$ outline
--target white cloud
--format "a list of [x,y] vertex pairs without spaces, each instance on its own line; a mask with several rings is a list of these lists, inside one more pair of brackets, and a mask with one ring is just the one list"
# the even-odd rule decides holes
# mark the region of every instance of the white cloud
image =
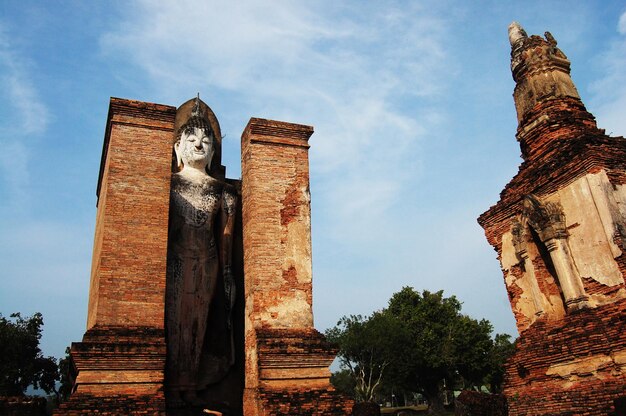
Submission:
[[29,77],[31,66],[23,57],[21,53],[14,48],[9,41],[10,37],[0,22],[0,65],[3,75],[1,79],[5,97],[16,112],[17,119],[13,121],[18,125],[12,126],[26,134],[40,134],[45,131],[48,121],[48,111],[45,105],[41,101],[38,93],[33,83]]
[[28,166],[30,155],[27,144],[32,142],[33,138],[40,137],[46,129],[49,117],[47,108],[40,99],[38,92],[29,76],[31,69],[31,65],[11,43],[9,35],[0,21],[0,78],[0,98],[4,103],[3,107],[7,118],[7,124],[0,126],[0,144],[3,150],[0,156],[0,176],[7,185],[8,192],[4,204],[14,208],[24,206],[28,198],[26,188],[29,182],[29,171]]
[[[190,0],[176,3],[139,1],[128,18],[101,39],[102,50],[108,56],[129,61],[150,76],[156,88],[166,88],[170,95],[184,97],[197,90],[222,91],[242,97],[239,107],[230,109],[244,114],[314,124],[316,132],[312,139],[311,155],[313,175],[319,195],[327,202],[342,200],[341,209],[329,218],[338,235],[351,235],[348,231],[363,225],[352,220],[359,217],[363,223],[392,206],[419,169],[419,139],[435,120],[446,119],[435,106],[421,111],[424,103],[445,91],[447,74],[453,70],[445,51],[446,23],[426,4],[383,7],[360,3],[358,8],[326,2],[301,2],[279,1],[270,3],[259,1],[232,2],[226,1],[209,2]],[[244,126],[221,126],[226,136],[237,137]]]
[[270,6],[260,1],[240,2],[225,1],[211,2],[189,0],[178,2],[158,2],[140,1],[135,4],[135,13],[129,13],[130,19],[122,23],[118,30],[104,36],[101,43],[106,53],[115,54],[120,50],[158,82],[169,81],[182,86],[199,86],[212,85],[234,90],[256,88],[256,84],[264,73],[280,71],[304,58],[308,46],[313,39],[323,39],[327,34],[308,16],[305,9],[299,9],[289,2],[277,2]]
[[626,35],[626,10],[620,17],[618,24],[618,32],[623,35]]

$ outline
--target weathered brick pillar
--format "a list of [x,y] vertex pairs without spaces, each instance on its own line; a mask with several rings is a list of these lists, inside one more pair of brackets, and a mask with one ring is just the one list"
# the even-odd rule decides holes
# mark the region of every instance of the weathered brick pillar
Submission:
[[336,352],[313,327],[310,197],[309,189],[308,140],[314,130],[310,126],[253,118],[249,122],[242,136],[242,194],[246,327],[245,332],[246,366],[244,404],[244,415],[251,416],[306,414],[316,415],[345,414],[348,403],[336,395],[329,382],[329,369]]
[[173,128],[176,107],[112,98],[110,104],[98,188],[98,206],[90,288],[87,329],[82,342],[72,344],[72,358],[76,373],[75,391],[69,403],[59,410],[59,414],[92,414],[94,409],[127,415],[135,409],[153,414],[165,411],[163,391],[165,356],[164,323],[164,306]]

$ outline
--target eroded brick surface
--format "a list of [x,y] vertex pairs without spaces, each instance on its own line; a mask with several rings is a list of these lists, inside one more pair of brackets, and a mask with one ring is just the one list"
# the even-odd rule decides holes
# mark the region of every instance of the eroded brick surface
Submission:
[[242,202],[246,311],[246,386],[244,394],[244,416],[296,415],[348,415],[352,403],[331,388],[329,367],[335,357],[336,349],[327,343],[322,335],[313,328],[310,209],[308,150],[308,139],[313,132],[312,127],[268,120],[251,119],[242,136]]
[[259,399],[264,409],[271,409],[265,414],[269,416],[292,416],[294,415],[303,416],[351,415],[352,402],[348,400],[342,395],[332,389],[280,389],[276,390],[261,388],[259,392]]
[[130,390],[128,394],[113,393],[104,395],[102,394],[95,395],[78,393],[73,395],[71,402],[63,403],[55,414],[60,414],[70,416],[81,416],[90,415],[115,416],[126,415],[137,416],[141,415],[158,416],[165,416],[165,401],[162,391],[156,394],[146,395],[135,395]]
[[564,320],[556,324],[545,321],[538,321],[521,335],[513,358],[507,363],[507,377],[505,383],[505,394],[508,398],[511,415],[606,415],[613,410],[613,401],[626,394],[626,361],[626,314],[626,303],[620,302],[593,311],[585,310],[566,316]]
[[164,305],[171,155],[175,107],[111,98],[98,187],[98,204],[88,312],[88,329],[80,343],[73,343],[71,353],[75,377],[75,391],[68,402],[56,411],[57,415],[77,415],[164,414],[165,405],[163,390],[165,358]]
[[[585,109],[569,76],[569,62],[550,35],[546,33],[546,39],[536,36],[524,37],[512,42],[512,71],[517,84],[514,95],[519,124],[517,134],[524,160],[517,174],[500,194],[500,200],[478,219],[489,242],[498,253],[508,294],[520,334],[515,353],[508,363],[505,390],[511,415],[604,415],[614,411],[613,401],[626,392],[626,299],[624,245],[625,202],[623,185],[626,180],[626,140],[622,137],[610,137],[596,127],[594,116]],[[529,198],[539,202],[535,211],[530,210]]]
[[111,98],[98,191],[98,205],[88,312],[88,328],[98,325],[105,326],[145,326],[163,328],[168,216],[169,210],[170,164],[172,149],[172,132],[175,113],[175,107]]

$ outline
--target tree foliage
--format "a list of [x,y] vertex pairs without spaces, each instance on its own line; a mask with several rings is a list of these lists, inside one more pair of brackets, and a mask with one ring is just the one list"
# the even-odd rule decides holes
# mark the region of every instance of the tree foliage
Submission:
[[391,316],[380,313],[376,313],[366,318],[360,315],[353,315],[341,318],[337,326],[326,331],[327,338],[340,346],[339,358],[342,367],[350,373],[355,382],[354,395],[357,402],[374,401],[376,392],[382,381],[385,371],[393,357],[393,353],[396,343],[402,338],[401,325]]
[[515,347],[515,343],[511,342],[511,336],[507,334],[496,334],[492,351],[490,355],[490,371],[487,379],[492,393],[502,393],[502,386],[504,379],[506,361],[510,358],[514,351]]
[[72,387],[72,382],[70,378],[70,367],[71,363],[70,352],[70,347],[67,347],[65,351],[65,357],[59,360],[58,366],[59,370],[60,380],[60,386],[57,395],[57,400],[61,402],[67,400],[71,393]]
[[459,375],[461,384],[463,388],[480,388],[491,369],[491,361],[490,356],[492,352],[493,346],[492,334],[493,328],[490,322],[484,319],[477,320],[461,314],[453,325],[453,337],[451,341],[453,345],[453,349],[455,356],[453,363],[454,370]]
[[44,357],[39,347],[43,323],[42,313],[36,313],[30,317],[24,318],[18,313],[10,314],[10,320],[0,314],[0,396],[18,396],[23,395],[29,386],[42,389],[49,394],[56,391],[55,384],[59,377],[57,364],[55,357]]
[[339,392],[354,399],[355,393],[356,381],[352,373],[347,369],[342,369],[331,374],[330,381],[334,388]]
[[336,327],[327,331],[327,336],[340,345],[339,357],[342,367],[352,374],[356,382],[355,392],[357,400],[373,400],[377,390],[394,388],[398,391],[422,393],[427,399],[434,414],[443,411],[443,385],[448,388],[477,389],[489,382],[496,391],[502,383],[503,365],[513,349],[508,335],[496,335],[495,342],[492,336],[493,327],[487,319],[477,320],[461,313],[461,303],[453,296],[445,297],[442,291],[432,293],[428,291],[418,292],[409,286],[392,295],[386,308],[366,318],[356,315],[342,318]]

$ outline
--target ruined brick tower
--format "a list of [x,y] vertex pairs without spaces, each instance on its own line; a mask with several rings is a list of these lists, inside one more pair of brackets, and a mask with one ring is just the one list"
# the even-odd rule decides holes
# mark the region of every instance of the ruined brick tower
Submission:
[[523,161],[517,174],[502,191],[500,201],[478,218],[489,242],[497,251],[520,337],[514,355],[508,363],[505,390],[511,415],[605,415],[614,410],[614,400],[626,394],[626,291],[624,280],[626,272],[626,140],[622,137],[610,137],[597,127],[593,115],[587,112],[570,77],[570,63],[548,31],[544,37],[530,36],[515,22],[509,29],[511,48],[511,67],[516,86],[513,94],[519,123],[516,136],[521,148]]
[[[230,184],[240,200],[234,228],[232,264],[236,290],[232,323],[233,368],[223,378],[198,391],[199,404],[189,402],[173,407],[165,392],[168,387],[166,368],[168,346],[166,312],[168,275],[168,221],[172,215],[170,190],[176,158],[171,159],[176,130],[181,132],[179,120],[196,111],[191,100],[179,107],[111,98],[97,191],[98,204],[86,332],[81,342],[72,344],[71,356],[75,379],[73,395],[54,413],[58,415],[121,415],[125,414],[176,415],[201,414],[203,409],[218,409],[228,416],[321,415],[346,415],[351,404],[331,388],[329,367],[337,352],[313,327],[308,140],[313,132],[313,127],[252,118],[242,136],[242,181],[224,179],[225,170],[221,163],[221,134],[215,115],[203,102],[218,145],[214,158],[216,177]],[[205,333],[215,338],[225,321]]]

